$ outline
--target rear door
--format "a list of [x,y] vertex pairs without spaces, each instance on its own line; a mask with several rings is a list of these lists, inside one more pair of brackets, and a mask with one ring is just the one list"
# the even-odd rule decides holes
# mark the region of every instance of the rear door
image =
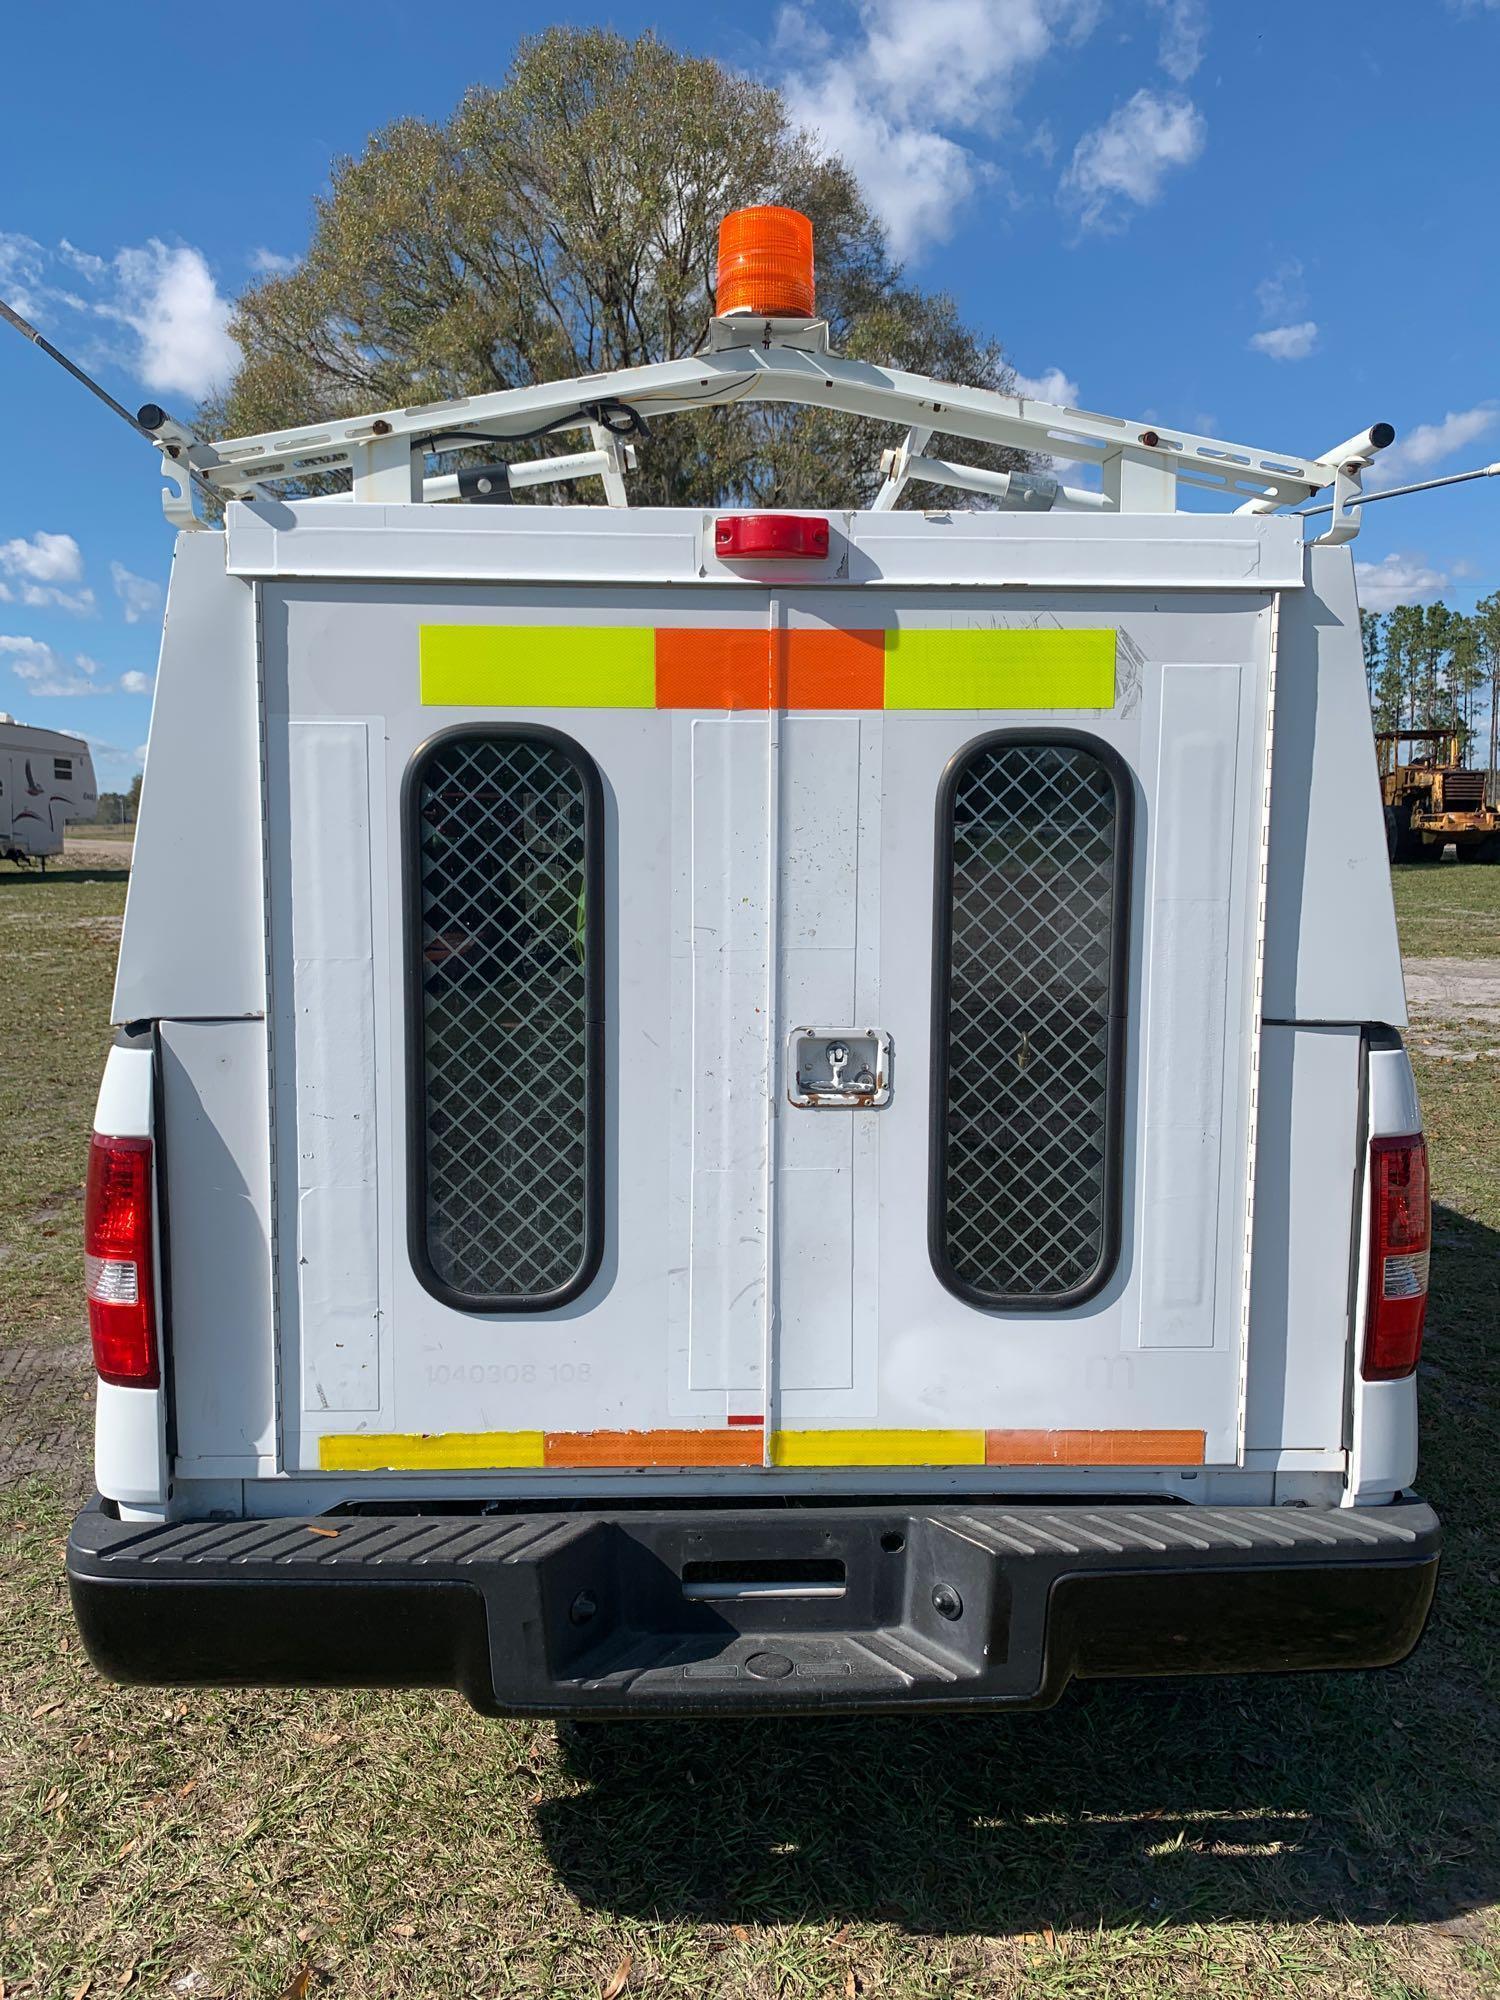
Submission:
[[284,1458],[295,1469],[512,1473],[698,1469],[799,1479],[832,1468],[1228,1463],[1239,1454],[1252,1061],[1271,599],[984,591],[571,590],[307,584],[265,590],[270,822],[271,888]]
[[1136,610],[1077,598],[955,612],[940,597],[915,595],[888,613],[884,710],[855,719],[791,714],[783,724],[780,788],[780,1011],[789,1032],[800,1024],[888,1036],[890,1102],[875,1109],[799,1103],[785,1073],[778,1099],[773,1459],[782,1465],[1179,1464],[1235,1460],[1239,1420],[1251,1040],[1268,614],[1264,606]]

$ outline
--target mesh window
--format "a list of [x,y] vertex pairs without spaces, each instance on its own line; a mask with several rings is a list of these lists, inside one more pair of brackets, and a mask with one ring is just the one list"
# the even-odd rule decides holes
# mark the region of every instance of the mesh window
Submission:
[[460,1304],[523,1308],[560,1303],[587,1284],[597,1260],[598,1107],[602,1099],[597,1036],[600,959],[597,777],[581,751],[548,733],[520,731],[445,737],[414,773],[417,1062],[418,1264],[435,1288]]
[[1003,738],[981,742],[949,773],[940,839],[937,1077],[933,1251],[944,1281],[977,1304],[1025,1307],[1072,1304],[1104,1282],[1115,1255],[1119,1076],[1125,935],[1128,788],[1113,759],[1071,740]]

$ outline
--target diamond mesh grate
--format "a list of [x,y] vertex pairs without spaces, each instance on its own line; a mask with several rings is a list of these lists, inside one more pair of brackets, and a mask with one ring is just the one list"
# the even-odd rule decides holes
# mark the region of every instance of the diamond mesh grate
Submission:
[[1101,1273],[1110,1194],[1111,1008],[1117,870],[1122,866],[1115,784],[1101,759],[1071,744],[1005,741],[980,747],[961,771],[953,790],[941,1236],[952,1273],[968,1291],[989,1299],[1039,1301],[1071,1293]]
[[432,1269],[445,1286],[474,1299],[536,1299],[562,1290],[578,1275],[587,1253],[592,1098],[598,1086],[589,1061],[589,951],[596,948],[586,916],[588,798],[583,771],[564,747],[543,737],[490,735],[447,739],[427,758],[417,788],[426,1242]]

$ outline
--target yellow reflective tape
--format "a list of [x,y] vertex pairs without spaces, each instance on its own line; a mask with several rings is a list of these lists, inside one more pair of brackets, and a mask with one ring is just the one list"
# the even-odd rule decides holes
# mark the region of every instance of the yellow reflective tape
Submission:
[[474,707],[655,707],[655,631],[646,627],[586,627],[461,624],[420,627],[420,680],[422,705]]
[[983,1464],[985,1460],[985,1431],[961,1429],[834,1429],[775,1431],[771,1440],[771,1463],[780,1466],[879,1466]]
[[1114,707],[1116,636],[1114,629],[1084,630],[901,629],[886,634],[885,709],[983,709],[987,710],[1110,709]]
[[324,1471],[411,1470],[486,1470],[500,1468],[540,1468],[544,1463],[544,1433],[538,1430],[479,1433],[393,1434],[340,1433],[323,1435],[319,1441],[319,1465]]

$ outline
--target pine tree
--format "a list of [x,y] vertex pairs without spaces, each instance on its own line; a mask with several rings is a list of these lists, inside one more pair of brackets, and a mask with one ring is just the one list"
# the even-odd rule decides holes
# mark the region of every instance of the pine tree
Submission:
[[1477,632],[1481,671],[1487,683],[1489,728],[1486,767],[1490,775],[1489,788],[1492,797],[1497,796],[1496,788],[1500,781],[1500,590],[1478,600],[1472,620]]
[[1379,708],[1377,689],[1382,667],[1382,620],[1377,612],[1361,609],[1361,636],[1367,683],[1368,697],[1373,711]]

